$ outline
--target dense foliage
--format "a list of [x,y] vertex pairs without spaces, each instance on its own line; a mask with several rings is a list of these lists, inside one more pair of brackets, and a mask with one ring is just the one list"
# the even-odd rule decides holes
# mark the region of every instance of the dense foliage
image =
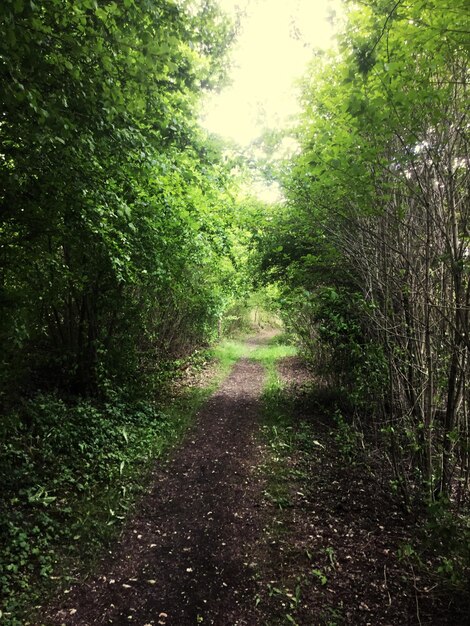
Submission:
[[2,117],[0,136],[2,148],[1,185],[2,350],[0,378],[2,399],[20,386],[27,391],[46,386],[95,395],[105,380],[122,386],[153,361],[183,354],[209,334],[230,293],[239,286],[232,262],[230,242],[224,232],[231,222],[231,202],[225,190],[227,175],[217,147],[202,136],[196,125],[198,94],[222,80],[222,55],[231,35],[230,27],[210,2],[188,4],[169,1],[81,2],[56,1],[38,4],[14,0],[2,4],[0,41]]
[[469,357],[470,267],[468,259],[470,194],[468,91],[469,34],[468,7],[460,0],[441,2],[373,0],[348,4],[346,29],[340,38],[337,52],[317,54],[303,83],[302,100],[303,112],[296,135],[301,149],[284,178],[287,203],[262,245],[262,264],[272,278],[284,287],[284,317],[297,334],[318,375],[342,392],[355,412],[368,415],[375,435],[386,445],[385,454],[395,475],[394,486],[408,503],[450,499],[458,508],[468,504],[470,481],[469,413]]

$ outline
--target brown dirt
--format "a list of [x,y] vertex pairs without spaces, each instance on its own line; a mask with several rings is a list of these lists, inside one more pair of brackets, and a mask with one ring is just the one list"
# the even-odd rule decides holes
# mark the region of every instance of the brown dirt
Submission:
[[[259,399],[264,377],[263,367],[247,359],[241,359],[219,389],[200,412],[196,424],[167,467],[155,470],[153,487],[141,504],[138,514],[126,530],[114,554],[103,566],[100,575],[71,591],[50,614],[47,623],[86,626],[102,624],[122,624],[182,626],[198,624],[233,625],[256,624],[253,616],[255,587],[252,581],[250,547],[260,532],[257,507],[261,498],[262,482],[253,472],[260,462],[260,450],[253,436],[258,427]],[[253,347],[269,338],[269,332],[248,342]]]
[[297,356],[293,356],[291,357],[286,357],[279,362],[277,368],[282,380],[291,388],[295,388],[300,387],[305,384],[311,383],[312,379],[312,374],[307,369],[302,359]]

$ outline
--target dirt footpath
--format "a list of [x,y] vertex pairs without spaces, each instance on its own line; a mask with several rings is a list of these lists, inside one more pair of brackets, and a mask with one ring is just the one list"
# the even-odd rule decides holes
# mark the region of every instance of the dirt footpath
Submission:
[[[86,625],[104,624],[149,626],[154,625],[181,626],[198,624],[219,626],[255,624],[255,588],[250,576],[250,545],[261,532],[257,514],[262,488],[260,479],[254,471],[260,462],[261,452],[254,439],[258,426],[259,400],[264,378],[262,365],[243,358],[235,366],[230,375],[201,411],[196,424],[169,464],[155,472],[155,481],[150,493],[144,499],[137,515],[125,532],[113,556],[96,578],[73,590],[63,598],[63,605],[55,608],[47,624]],[[264,338],[249,341],[253,349]]]

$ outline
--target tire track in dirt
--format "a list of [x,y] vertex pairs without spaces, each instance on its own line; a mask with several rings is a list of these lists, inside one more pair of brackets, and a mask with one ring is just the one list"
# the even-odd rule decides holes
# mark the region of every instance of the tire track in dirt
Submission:
[[[237,363],[229,376],[200,412],[196,423],[183,444],[166,467],[155,470],[152,488],[141,504],[137,515],[128,526],[113,556],[103,565],[100,575],[72,590],[50,614],[48,624],[59,624],[89,626],[103,624],[148,626],[152,625],[183,626],[201,623],[219,626],[256,624],[254,601],[256,589],[251,576],[250,548],[260,533],[259,505],[262,488],[261,480],[253,470],[261,463],[262,452],[255,438],[258,428],[259,401],[264,379],[264,370],[260,364],[244,358]],[[267,340],[267,335],[252,339],[248,342],[251,349]]]

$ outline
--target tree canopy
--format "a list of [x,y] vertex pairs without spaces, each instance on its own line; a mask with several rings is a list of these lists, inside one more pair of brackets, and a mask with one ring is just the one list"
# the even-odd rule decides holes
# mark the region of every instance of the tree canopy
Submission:
[[224,80],[224,55],[234,30],[213,2],[136,1],[114,2],[90,0],[78,3],[61,0],[40,3],[9,0],[2,5],[0,22],[1,138],[2,161],[0,170],[2,303],[5,312],[2,331],[2,369],[3,393],[19,383],[28,386],[48,384],[73,390],[96,391],[99,377],[114,377],[120,384],[137,373],[136,366],[150,345],[162,357],[188,350],[211,332],[211,323],[239,286],[230,238],[224,233],[232,220],[233,202],[227,191],[228,174],[219,148],[197,128],[198,103],[204,90],[215,88]]

